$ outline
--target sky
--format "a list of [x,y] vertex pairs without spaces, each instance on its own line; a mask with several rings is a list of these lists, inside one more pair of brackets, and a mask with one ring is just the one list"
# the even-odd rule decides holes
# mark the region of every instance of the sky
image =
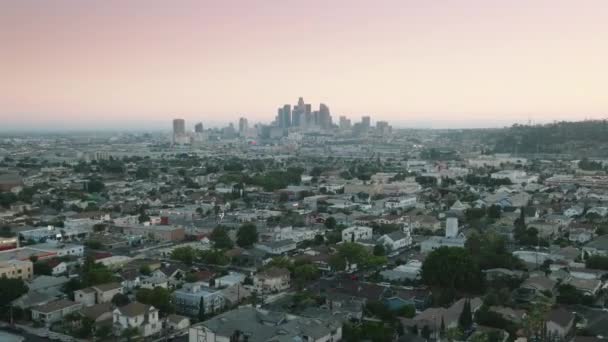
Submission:
[[493,127],[521,123],[608,117],[608,1],[604,0],[277,0],[87,0],[0,0],[0,129],[33,129],[170,128],[173,117],[185,118],[189,129],[199,120],[209,127],[247,116],[250,122],[271,122],[279,105],[296,102],[300,96],[317,108],[320,102],[328,104],[336,122],[340,114],[358,121],[361,115],[372,115],[372,121],[386,120],[400,127]]

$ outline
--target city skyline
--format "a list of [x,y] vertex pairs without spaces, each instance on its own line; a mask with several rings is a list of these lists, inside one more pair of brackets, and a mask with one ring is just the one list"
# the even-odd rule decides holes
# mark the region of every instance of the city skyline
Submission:
[[608,73],[603,61],[608,60],[608,33],[604,28],[608,7],[605,1],[591,0],[582,5],[568,0],[500,3],[472,0],[449,3],[384,0],[372,3],[345,1],[311,1],[304,5],[289,1],[239,2],[182,1],[171,7],[160,1],[95,1],[86,3],[69,0],[58,0],[52,10],[30,0],[3,2],[0,6],[0,45],[3,49],[0,71],[4,76],[0,86],[0,130],[47,129],[162,129],[171,118],[180,116],[190,122],[204,122],[206,127],[220,126],[246,116],[250,123],[271,121],[280,102],[299,96],[330,105],[335,122],[341,115],[356,120],[366,114],[400,127],[448,128],[509,126],[514,123],[543,122],[606,117],[608,104],[603,85]]

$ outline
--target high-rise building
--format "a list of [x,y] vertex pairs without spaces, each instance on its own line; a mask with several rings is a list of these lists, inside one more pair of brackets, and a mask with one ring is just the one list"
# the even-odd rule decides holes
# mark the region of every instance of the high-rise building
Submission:
[[387,121],[377,121],[376,125],[376,129],[377,133],[382,134],[388,134],[392,132],[392,128]]
[[195,131],[195,133],[202,133],[204,130],[203,124],[200,122],[196,124],[194,129]]
[[286,103],[283,107],[283,127],[286,128],[291,127],[292,125],[292,114],[291,105],[287,104]]
[[239,120],[239,134],[240,136],[244,136],[246,133],[248,129],[248,121],[245,117],[241,117]]
[[187,134],[186,135],[185,124],[185,120],[183,119],[174,119],[173,122],[173,144],[188,144],[189,142],[189,138]]
[[317,123],[320,127],[324,129],[328,129],[331,128],[332,124],[332,120],[329,108],[328,106],[322,103],[321,102],[318,114],[318,119]]
[[367,130],[371,127],[371,120],[370,116],[363,116],[361,120],[362,129]]
[[185,133],[185,120],[183,119],[174,119],[173,122],[173,131],[174,135],[184,135]]
[[345,116],[340,116],[339,121],[339,125],[340,129],[345,130],[350,129],[351,127],[351,120],[349,119]]

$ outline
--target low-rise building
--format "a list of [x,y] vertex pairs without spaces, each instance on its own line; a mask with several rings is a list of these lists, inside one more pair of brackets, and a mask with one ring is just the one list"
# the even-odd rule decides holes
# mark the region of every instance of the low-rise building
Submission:
[[162,328],[162,324],[159,320],[159,311],[152,306],[143,304],[138,302],[132,302],[122,307],[116,308],[113,312],[113,322],[115,329],[121,332],[127,329],[137,328],[140,336],[147,337],[159,333]]
[[232,341],[235,337],[235,331],[239,333],[238,340],[263,341],[294,341],[323,342],[340,341],[342,337],[342,321],[333,317],[325,319],[314,319],[278,312],[273,312],[254,308],[249,306],[236,309],[222,314],[204,322],[190,327],[189,332],[189,341],[193,342],[204,341]]
[[270,293],[279,292],[288,289],[290,286],[290,272],[286,269],[273,267],[256,274],[253,279],[254,287],[258,292],[263,293]]
[[121,284],[117,283],[107,283],[86,288],[79,290],[74,291],[74,298],[77,302],[81,303],[86,306],[91,306],[96,304],[109,303],[116,294],[123,294],[123,288]]
[[173,294],[175,308],[177,313],[183,314],[189,316],[196,317],[201,314],[208,314],[220,311],[225,305],[225,301],[219,290],[206,287],[198,281],[197,283],[187,283],[180,289],[176,290]]
[[286,240],[257,243],[253,246],[269,254],[275,255],[279,255],[287,253],[296,250],[297,246],[295,241],[290,239]]
[[35,307],[31,309],[32,315],[32,320],[39,322],[48,326],[54,323],[62,320],[65,316],[77,311],[82,308],[82,304],[80,303],[64,299],[60,299],[40,306]]
[[355,242],[359,240],[368,240],[372,239],[373,235],[373,230],[371,227],[359,226],[353,226],[342,230],[342,242]]
[[33,263],[30,261],[12,260],[0,262],[0,277],[5,277],[11,279],[17,279],[28,280],[32,278],[33,274]]

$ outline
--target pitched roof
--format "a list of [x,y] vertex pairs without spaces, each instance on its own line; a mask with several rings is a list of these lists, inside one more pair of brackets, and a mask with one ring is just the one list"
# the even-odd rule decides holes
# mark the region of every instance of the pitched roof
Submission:
[[557,308],[559,309],[555,309],[548,313],[547,317],[547,321],[550,321],[555,323],[563,327],[567,327],[574,319],[574,315],[570,312],[566,310],[563,308]]
[[102,292],[104,292],[114,290],[120,288],[122,288],[122,285],[118,283],[115,282],[97,285],[96,285],[92,287]]
[[32,310],[37,311],[43,313],[49,313],[64,309],[70,307],[78,305],[80,306],[83,304],[68,300],[64,299],[61,299],[42,305],[32,309]]
[[121,315],[122,314],[129,317],[133,317],[141,315],[143,315],[148,312],[155,308],[152,307],[152,306],[144,304],[137,302],[132,302],[122,307],[116,309],[120,311]]

